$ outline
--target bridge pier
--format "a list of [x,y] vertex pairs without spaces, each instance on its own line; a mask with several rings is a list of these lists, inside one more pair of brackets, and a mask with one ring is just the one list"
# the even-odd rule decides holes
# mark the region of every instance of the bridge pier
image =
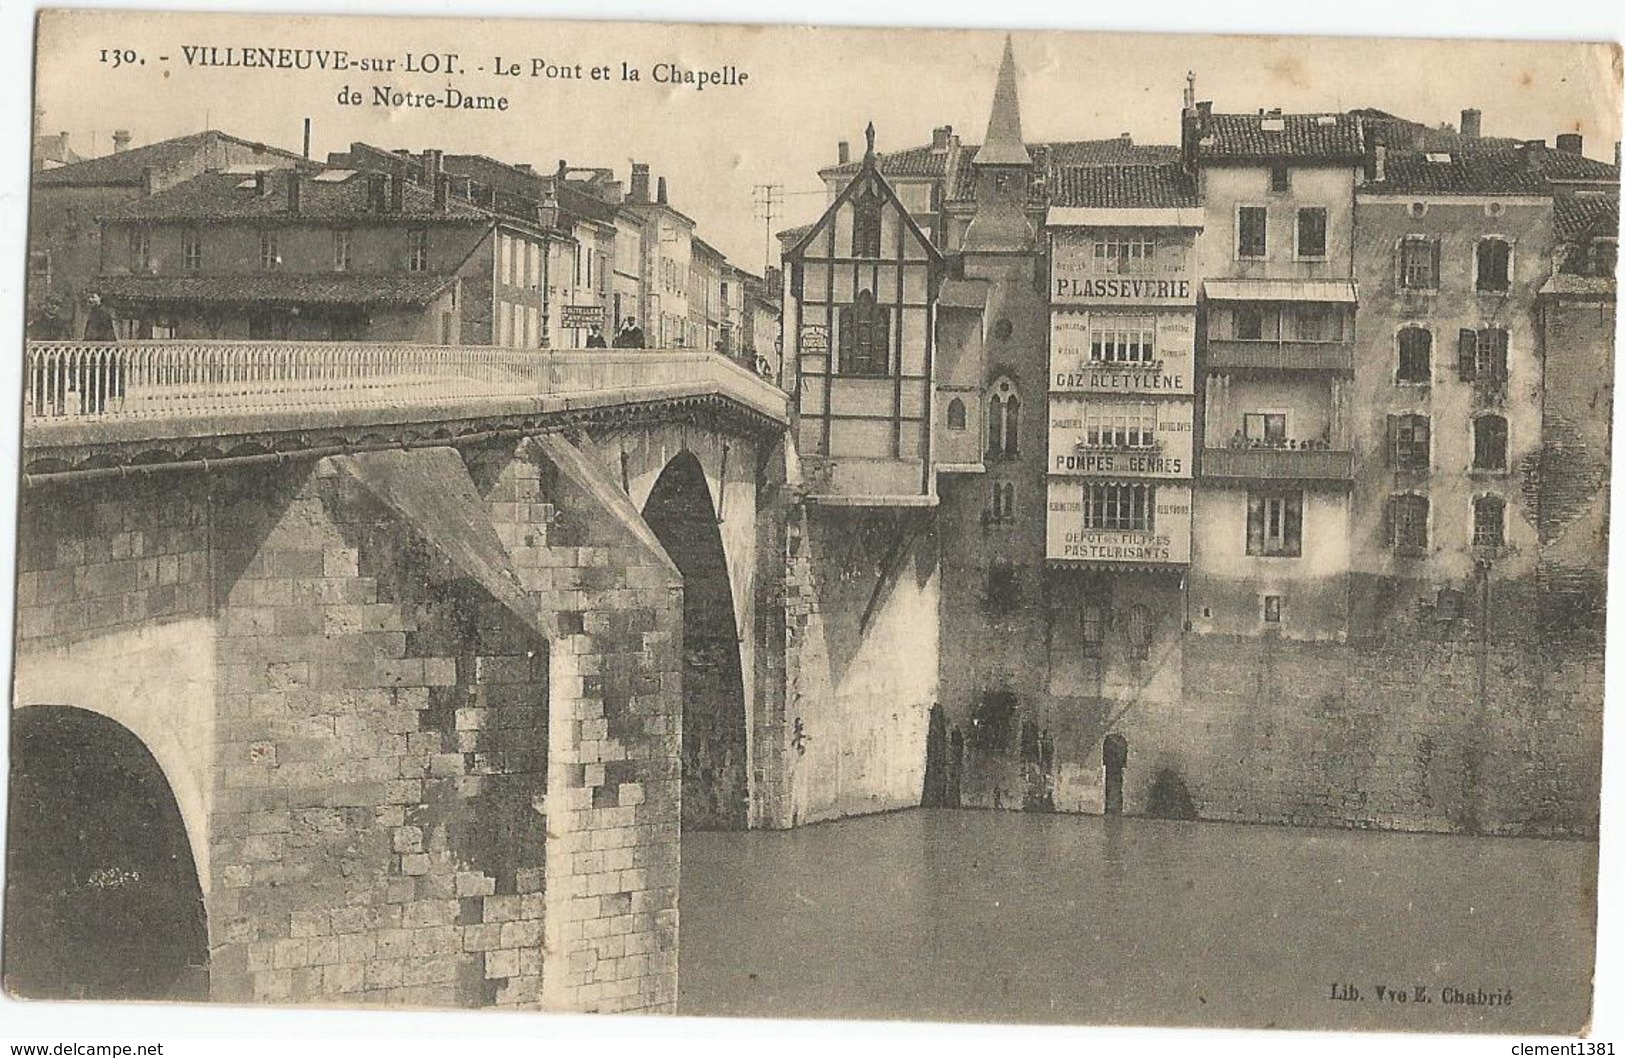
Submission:
[[[624,494],[569,443],[549,437],[461,454],[450,447],[339,456],[275,467],[197,469],[183,492],[202,501],[180,506],[149,482],[102,483],[92,504],[83,488],[52,486],[31,494],[23,523],[24,589],[17,685],[19,706],[104,710],[152,747],[180,802],[208,913],[210,996],[225,1001],[338,1001],[437,1006],[507,1004],[591,1010],[671,1010],[675,1001],[680,725],[681,579]],[[86,659],[102,657],[111,694],[87,685]]]

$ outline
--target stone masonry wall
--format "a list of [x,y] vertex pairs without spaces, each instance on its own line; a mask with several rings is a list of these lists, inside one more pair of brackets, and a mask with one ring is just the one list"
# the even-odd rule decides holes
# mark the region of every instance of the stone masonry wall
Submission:
[[789,812],[780,800],[775,825],[784,826],[919,805],[923,789],[928,712],[936,700],[938,603],[937,541],[931,512],[895,514],[827,508],[790,510],[785,549],[786,725],[780,729]]
[[544,1002],[551,1009],[598,1011],[674,1011],[676,998],[681,726],[682,591],[680,577],[625,495],[596,465],[561,438],[540,438],[510,456],[490,452],[473,468],[491,517],[524,590],[557,619],[550,696],[547,872],[549,881]]
[[[1341,644],[1316,644],[1264,637],[1187,636],[1184,701],[1165,715],[1154,745],[1184,781],[1202,818],[1426,831],[1554,836],[1596,836],[1600,784],[1603,672],[1600,636],[1544,637],[1518,614],[1536,612],[1513,584],[1492,586],[1491,631],[1485,638],[1471,597],[1461,617],[1447,618],[1417,600],[1394,609],[1384,634]],[[1145,762],[1131,762],[1132,781],[1150,782]]]
[[543,805],[547,778],[547,644],[329,459],[310,469],[247,483],[218,510],[217,530],[234,549],[220,552],[221,693],[217,708],[218,783],[211,835],[214,889],[210,904],[213,997],[221,1000],[369,1002],[418,1006],[535,1003],[540,997],[545,874]]

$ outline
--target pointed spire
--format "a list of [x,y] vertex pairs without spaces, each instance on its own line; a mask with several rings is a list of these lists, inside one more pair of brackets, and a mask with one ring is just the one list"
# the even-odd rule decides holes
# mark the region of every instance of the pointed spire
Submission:
[[986,137],[973,162],[979,165],[1029,165],[1032,159],[1023,141],[1016,81],[1016,69],[1011,36],[1007,35],[996,85]]

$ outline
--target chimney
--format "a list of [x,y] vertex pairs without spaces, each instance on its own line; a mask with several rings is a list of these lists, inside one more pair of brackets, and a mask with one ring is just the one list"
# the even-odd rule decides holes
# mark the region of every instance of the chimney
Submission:
[[1563,133],[1556,136],[1555,143],[1557,150],[1578,155],[1583,153],[1583,136],[1578,133]]
[[666,177],[662,176],[657,179],[656,202],[663,205],[668,203],[667,192],[667,182]]
[[298,214],[301,209],[300,195],[301,191],[301,175],[298,169],[289,169],[286,174],[286,185],[287,199],[286,208],[289,213]]
[[1374,148],[1374,157],[1373,180],[1380,183],[1385,180],[1387,153],[1388,149],[1385,145],[1379,144]]
[[1526,169],[1532,172],[1540,172],[1542,168],[1543,157],[1547,144],[1544,139],[1525,141],[1520,148]]
[[303,120],[303,157],[307,159],[311,158],[311,147],[312,119],[306,116]]
[[386,208],[386,187],[388,178],[382,173],[367,173],[368,205],[369,212],[380,214],[384,213]]
[[932,144],[933,153],[945,152],[948,148],[951,135],[953,130],[951,126],[942,126],[933,129]]
[[565,178],[568,169],[567,160],[563,159],[559,159],[557,164],[556,173],[556,179],[562,182]]
[[[1211,113],[1212,101],[1194,102],[1182,110],[1181,119],[1181,158],[1185,171],[1189,174],[1194,174],[1196,170],[1196,158],[1199,141]],[[1186,100],[1194,99],[1194,78],[1188,74]]]
[[438,212],[444,212],[448,208],[450,193],[450,175],[443,173],[436,173],[434,180],[434,209]]
[[1460,129],[1460,135],[1465,140],[1478,140],[1481,136],[1481,121],[1482,115],[1481,110],[1474,108],[1469,108],[1461,110]]
[[649,199],[649,181],[650,171],[647,163],[632,163],[631,170],[630,189],[627,200],[632,203],[647,203]]
[[850,146],[849,142],[845,140],[840,140],[837,145],[837,164],[844,165],[850,163]]
[[114,152],[121,153],[127,149],[131,140],[131,133],[126,129],[118,129],[113,132],[112,137]]
[[58,150],[61,157],[65,160],[67,157],[69,149],[69,134],[66,130],[58,133],[57,139],[59,146]]
[[389,207],[392,212],[403,212],[405,207],[405,198],[406,184],[405,173],[401,172],[395,175],[389,182]]
[[528,174],[534,174],[534,168],[531,163],[525,162],[520,162],[513,165],[516,170]]
[[154,167],[149,165],[142,168],[142,196],[150,196],[156,191],[156,171]]

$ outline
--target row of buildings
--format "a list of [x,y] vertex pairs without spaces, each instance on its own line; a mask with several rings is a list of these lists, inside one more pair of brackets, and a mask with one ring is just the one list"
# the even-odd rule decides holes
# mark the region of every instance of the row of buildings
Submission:
[[559,165],[549,173],[479,155],[383,149],[358,142],[322,162],[212,130],[138,147],[120,132],[111,155],[85,160],[64,152],[60,136],[36,145],[28,299],[35,336],[79,336],[84,294],[97,293],[112,310],[123,337],[424,342],[546,349],[583,348],[597,329],[607,341],[634,325],[646,346],[722,351],[746,364],[768,368],[777,361],[778,281],[739,268],[697,233],[695,221],[670,202],[664,177],[652,180],[648,164],[634,164],[625,185],[608,169]]
[[[945,126],[925,145],[889,153],[840,151],[824,177],[831,203],[816,224],[784,233],[786,373],[797,396],[797,444],[815,518],[891,510],[901,535],[929,524],[941,564],[927,799],[944,803],[1212,815],[1394,826],[1586,830],[1600,756],[1600,670],[1620,168],[1584,156],[1578,135],[1528,142],[1482,136],[1479,111],[1464,110],[1460,128],[1433,128],[1379,111],[1218,113],[1186,86],[1179,145],[1142,146],[1130,138],[1030,144],[1022,135],[1014,57],[1007,43],[984,141],[968,145]],[[1559,657],[1597,677],[1595,702],[1542,667]]]

